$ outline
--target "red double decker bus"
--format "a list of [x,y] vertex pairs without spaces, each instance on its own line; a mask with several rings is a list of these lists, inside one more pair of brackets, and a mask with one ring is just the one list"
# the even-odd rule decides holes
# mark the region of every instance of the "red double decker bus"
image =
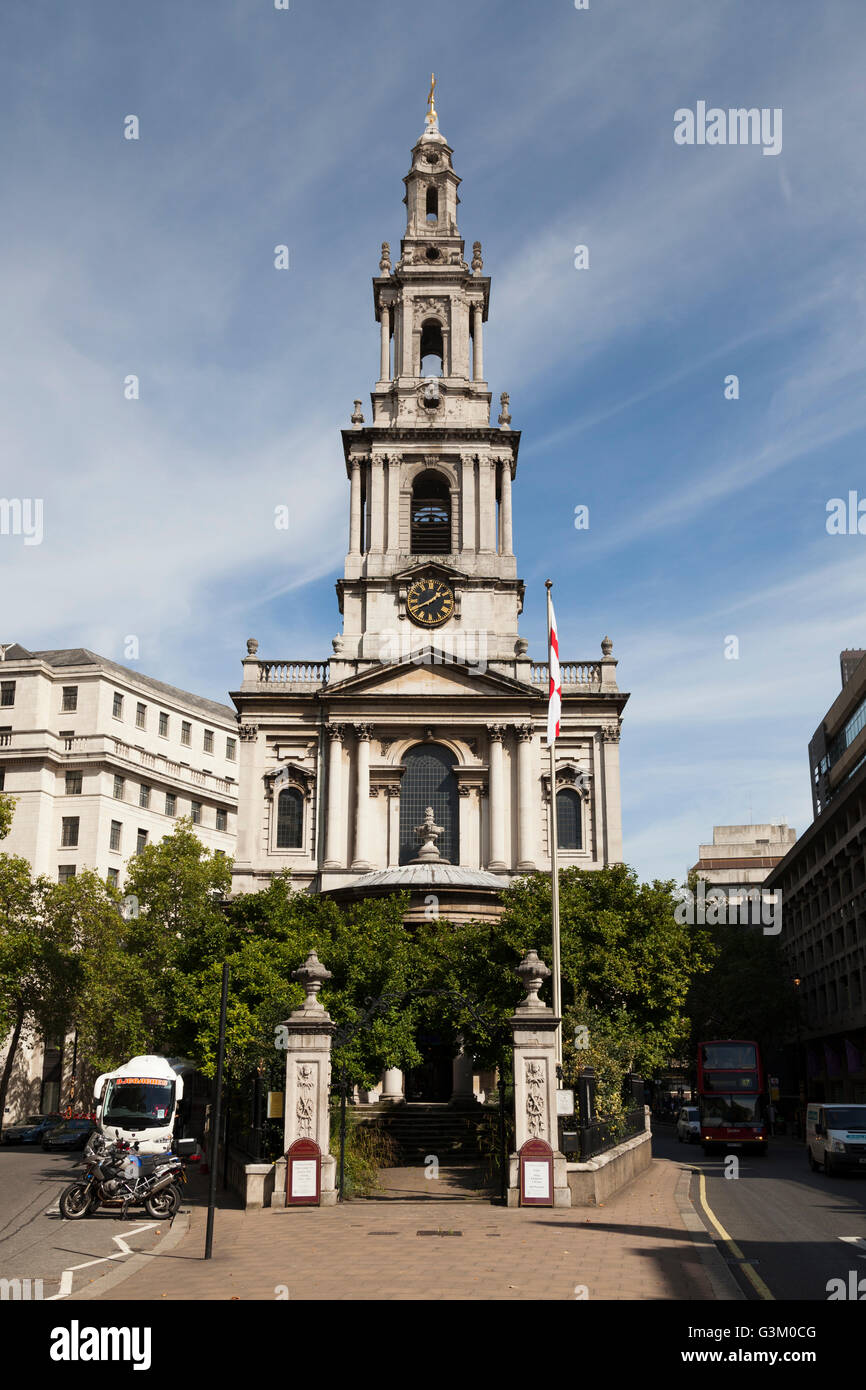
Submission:
[[767,1153],[769,1132],[766,1114],[766,1097],[763,1072],[759,1048],[755,1042],[738,1040],[717,1040],[699,1043],[697,1072],[701,1144],[706,1154],[719,1149],[748,1149],[763,1155]]

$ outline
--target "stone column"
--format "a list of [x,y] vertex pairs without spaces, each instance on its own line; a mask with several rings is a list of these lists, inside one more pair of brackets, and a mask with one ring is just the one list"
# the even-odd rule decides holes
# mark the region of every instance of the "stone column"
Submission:
[[483,355],[483,329],[482,325],[483,317],[483,305],[475,303],[473,307],[473,380],[477,382],[483,382],[484,378]]
[[[258,743],[258,728],[254,725],[241,723],[238,730],[240,743],[238,802],[238,836],[235,860],[235,871],[245,869],[252,871],[260,858],[262,847],[260,842],[262,822],[262,779],[266,754],[265,739]],[[244,679],[248,679],[247,672],[252,668],[245,663]],[[256,661],[255,672],[259,668]]]
[[499,551],[502,555],[511,556],[513,552],[511,477],[511,465],[509,459],[501,459],[500,464],[500,537]]
[[518,856],[517,871],[528,871],[536,868],[535,857],[536,852],[535,827],[541,801],[533,793],[532,767],[533,763],[533,732],[531,723],[515,726],[518,743],[517,749],[518,761]]
[[393,454],[388,457],[387,474],[387,494],[388,498],[387,513],[388,519],[386,548],[389,553],[399,552],[399,514],[401,461]]
[[597,835],[595,844],[596,852],[604,855],[604,863],[616,863],[622,860],[621,800],[620,787],[620,762],[619,755],[620,725],[618,721],[602,726],[602,762],[603,780],[601,806],[597,794],[593,803],[593,825],[588,828],[588,835],[598,830],[597,821],[601,817],[603,825],[603,845]]
[[461,525],[462,529],[461,550],[474,552],[476,548],[476,513],[475,466],[474,455],[464,453],[461,458]]
[[[307,992],[303,1005],[292,1013],[283,1025],[286,1039],[286,1073],[284,1107],[284,1154],[296,1139],[307,1138],[317,1142],[322,1152],[321,1182],[321,1205],[330,1205],[336,1202],[336,1161],[329,1151],[329,1106],[331,1059],[331,1041],[335,1026],[317,996],[322,984],[332,977],[312,951],[301,968],[293,973],[292,978],[300,980]],[[285,1206],[285,1159],[278,1162],[272,1206]]]
[[472,1055],[466,1052],[465,1047],[461,1039],[459,1051],[452,1061],[452,1092],[449,1104],[455,1108],[468,1109],[477,1103],[474,1095],[473,1078],[474,1065]]
[[380,307],[381,329],[380,356],[380,381],[390,381],[390,306],[383,304]]
[[382,1073],[383,1079],[381,1098],[382,1103],[389,1104],[397,1104],[404,1101],[404,1094],[403,1071],[399,1068],[389,1068]]
[[571,1207],[571,1195],[567,1179],[567,1159],[558,1149],[558,1126],[556,1110],[557,1079],[555,1067],[555,1038],[560,1019],[538,997],[538,991],[551,972],[534,950],[530,950],[516,971],[528,993],[510,1020],[514,1043],[515,1152],[510,1156],[508,1206],[519,1206],[519,1150],[528,1139],[542,1139],[553,1149],[554,1186],[553,1205],[557,1207]]
[[370,511],[371,515],[370,538],[370,551],[375,552],[382,552],[384,548],[384,523],[385,519],[384,502],[384,463],[385,457],[381,454],[374,454],[371,461],[371,488]]
[[480,550],[495,553],[496,549],[496,508],[494,463],[489,457],[480,457],[479,462],[479,486]]
[[342,764],[344,729],[342,724],[327,725],[329,744],[327,799],[326,846],[325,868],[337,868],[342,866]]
[[503,740],[506,726],[496,724],[488,726],[489,744],[489,854],[488,870],[492,872],[508,872],[505,860],[505,798],[503,752]]
[[361,554],[361,498],[360,463],[357,458],[351,458],[351,472],[350,528],[349,545],[349,554]]
[[369,758],[372,729],[371,724],[359,724],[355,726],[356,740],[356,791],[354,857],[351,866],[353,870],[361,869],[366,870],[372,867],[368,857],[370,802]]

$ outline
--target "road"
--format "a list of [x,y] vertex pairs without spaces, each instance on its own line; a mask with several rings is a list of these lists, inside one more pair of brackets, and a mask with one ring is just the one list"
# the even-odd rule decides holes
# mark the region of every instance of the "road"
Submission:
[[[724,1155],[705,1156],[700,1146],[677,1143],[672,1127],[654,1123],[653,1156],[690,1165],[695,1171],[691,1186],[691,1200],[713,1237],[719,1237],[701,1206],[698,1174],[704,1174],[707,1204],[776,1300],[828,1300],[828,1281],[841,1278],[847,1284],[850,1270],[866,1280],[866,1173],[828,1178],[808,1170],[805,1146],[788,1139],[773,1140],[767,1158],[739,1153],[739,1177],[726,1179]],[[760,1294],[735,1260],[729,1266],[748,1299],[758,1299]],[[720,1244],[721,1253],[730,1261],[730,1251]],[[859,1238],[862,1244],[854,1244],[845,1238]]]
[[[0,1146],[0,1279],[41,1279],[44,1299],[82,1288],[128,1258],[115,1238],[119,1237],[135,1252],[148,1250],[168,1228],[167,1223],[152,1223],[141,1208],[125,1221],[105,1212],[76,1221],[62,1221],[56,1206],[61,1192],[76,1177],[82,1155],[43,1152],[40,1147],[4,1145]],[[62,1283],[63,1272],[91,1260],[100,1262],[70,1273]],[[108,1256],[120,1257],[106,1262]]]

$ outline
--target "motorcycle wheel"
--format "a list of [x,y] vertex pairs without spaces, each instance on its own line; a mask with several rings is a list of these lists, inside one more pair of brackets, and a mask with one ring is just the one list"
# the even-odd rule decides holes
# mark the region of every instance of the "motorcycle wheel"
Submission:
[[151,1219],[161,1220],[169,1219],[175,1216],[180,1206],[180,1195],[173,1185],[149,1196],[145,1202],[145,1211]]
[[59,1208],[62,1218],[69,1220],[79,1219],[88,1215],[94,1203],[89,1184],[80,1182],[71,1185],[62,1193],[59,1202]]

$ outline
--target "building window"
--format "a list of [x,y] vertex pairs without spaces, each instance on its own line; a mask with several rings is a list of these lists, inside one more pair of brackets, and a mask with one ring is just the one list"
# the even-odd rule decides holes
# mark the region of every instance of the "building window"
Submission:
[[203,732],[203,749],[205,753],[213,753],[214,747],[214,734],[212,730],[205,729]]
[[140,808],[149,809],[150,805],[150,794],[151,790],[149,786],[142,784],[140,787],[140,798],[139,802]]
[[227,737],[226,742],[226,758],[229,760],[236,760],[237,752],[237,740],[231,737]]
[[115,774],[114,778],[113,795],[114,799],[124,800],[125,784],[125,779],[121,776]]
[[299,789],[291,787],[282,789],[278,798],[276,848],[281,849],[296,849],[302,847],[304,798]]
[[451,552],[451,500],[449,484],[442,475],[429,470],[420,474],[416,479],[413,487],[411,503],[411,552],[416,554],[447,553]]
[[66,771],[65,776],[65,795],[80,795],[82,792],[82,771]]
[[62,828],[61,845],[64,847],[77,847],[79,842],[79,817],[62,817]]
[[118,853],[121,849],[122,823],[112,820],[110,828],[110,850]]
[[119,870],[116,868],[109,868],[107,874],[107,880],[110,887],[117,888],[119,879]]
[[5,788],[5,768],[0,767],[0,792],[3,792]]
[[161,737],[168,737],[169,733],[169,715],[165,712],[159,712],[158,732]]
[[438,320],[432,319],[423,322],[421,327],[420,346],[420,369],[419,374],[423,377],[440,376],[444,375],[444,362],[445,358],[442,327]]
[[113,717],[120,719],[123,713],[123,695],[116,691],[113,696],[113,710],[112,708]]
[[227,831],[227,812],[223,809],[217,808],[216,813],[216,830],[221,831]]
[[143,852],[147,845],[148,841],[148,830],[139,828],[137,831],[136,850],[136,854],[139,855]]
[[58,866],[58,883],[64,883],[75,877],[76,873],[76,865],[70,864]]
[[0,706],[10,707],[14,706],[16,683],[15,681],[2,681],[0,684]]
[[581,800],[577,792],[568,788],[557,792],[556,804],[557,818],[557,842],[560,849],[576,851],[582,850]]
[[438,219],[438,192],[435,186],[431,185],[426,189],[426,222],[436,222]]
[[187,721],[182,721],[181,728],[181,744],[185,746],[191,746],[191,723]]
[[400,800],[400,863],[404,864],[415,858],[422,842],[414,828],[424,822],[426,807],[432,807],[435,821],[445,832],[435,840],[440,856],[453,864],[459,863],[459,819],[457,784],[453,771],[454,754],[442,745],[426,744],[409,748],[404,759],[405,772],[401,783]]
[[0,726],[0,747],[7,747],[11,746],[11,740],[12,730],[11,726]]
[[140,729],[146,729],[146,705],[140,702],[136,705],[136,727]]
[[172,793],[166,793],[165,800],[165,814],[173,818],[176,814],[176,795]]
[[202,804],[196,801],[191,801],[191,817],[193,824],[201,824],[202,818]]
[[62,688],[62,701],[61,708],[63,712],[73,712],[77,710],[78,690],[78,686],[66,686]]

